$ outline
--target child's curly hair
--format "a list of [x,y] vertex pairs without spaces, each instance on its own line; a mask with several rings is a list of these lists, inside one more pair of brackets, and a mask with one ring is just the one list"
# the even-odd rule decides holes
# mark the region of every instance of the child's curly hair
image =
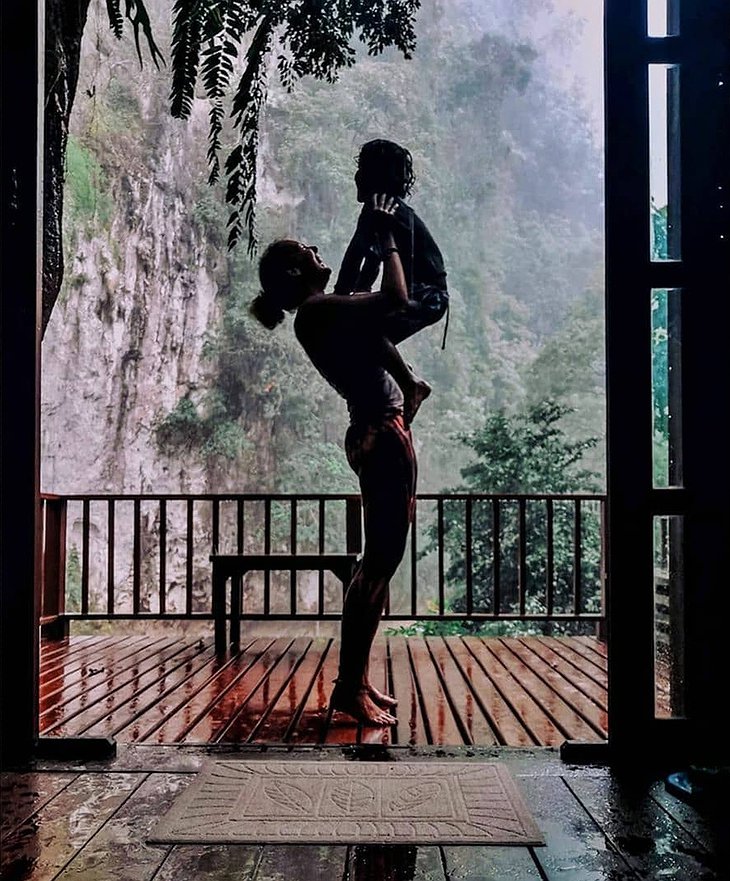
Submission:
[[411,193],[415,180],[412,156],[410,151],[394,142],[383,139],[375,139],[363,144],[357,159],[359,180],[359,185],[366,194],[382,193],[403,198]]

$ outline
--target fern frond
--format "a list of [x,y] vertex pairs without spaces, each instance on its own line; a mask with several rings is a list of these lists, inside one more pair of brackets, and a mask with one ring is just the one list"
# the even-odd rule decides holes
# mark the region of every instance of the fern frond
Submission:
[[239,132],[239,143],[230,154],[225,165],[227,180],[226,201],[232,208],[228,223],[228,248],[233,248],[241,237],[245,225],[248,236],[248,252],[252,257],[257,247],[255,215],[260,114],[266,97],[267,61],[273,38],[273,25],[271,19],[263,18],[259,23],[246,54],[246,66],[233,99],[231,114],[234,126]]
[[[219,8],[216,12],[215,21],[215,30],[211,26],[213,22],[209,19],[206,36],[206,44],[202,54],[201,71],[201,77],[207,96],[214,99],[223,97],[229,84],[234,62],[238,52],[237,42],[231,39],[227,28],[228,20],[227,10],[223,10]],[[241,40],[242,33],[236,39]]]
[[123,16],[121,10],[121,0],[106,0],[106,5],[110,28],[117,39],[121,39],[123,35]]
[[257,28],[245,56],[246,66],[233,98],[231,113],[235,125],[245,134],[246,128],[242,123],[244,119],[250,112],[252,104],[256,104],[256,99],[262,100],[265,96],[266,74],[266,60],[271,44],[273,30],[269,19],[262,19]]
[[175,0],[173,8],[173,28],[171,42],[172,70],[172,79],[170,97],[172,115],[177,118],[187,118],[192,108],[195,86],[198,74],[200,47],[203,20],[203,3],[199,0]]
[[231,79],[235,60],[238,54],[238,45],[245,32],[242,28],[243,23],[238,12],[236,0],[221,0],[210,15],[205,30],[206,45],[202,53],[201,78],[207,95],[210,101],[207,160],[210,169],[208,181],[211,186],[219,179],[220,171],[219,152],[221,148],[221,136],[224,118],[223,99]]
[[223,104],[220,98],[216,98],[212,101],[209,113],[209,126],[207,159],[210,170],[208,180],[208,184],[212,186],[218,181],[220,174],[220,165],[219,154],[221,147],[221,137],[224,115],[224,111]]

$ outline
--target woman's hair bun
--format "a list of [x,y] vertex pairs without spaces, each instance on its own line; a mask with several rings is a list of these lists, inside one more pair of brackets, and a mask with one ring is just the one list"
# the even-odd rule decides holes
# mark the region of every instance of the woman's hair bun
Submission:
[[251,303],[249,308],[252,315],[267,329],[272,330],[283,321],[285,314],[283,309],[274,302],[261,291],[254,299]]

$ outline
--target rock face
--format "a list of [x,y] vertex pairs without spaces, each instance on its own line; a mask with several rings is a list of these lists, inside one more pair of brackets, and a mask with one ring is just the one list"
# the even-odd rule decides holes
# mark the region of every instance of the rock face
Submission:
[[197,117],[184,126],[159,112],[156,101],[148,100],[142,104],[143,123],[160,127],[152,165],[132,162],[121,173],[104,175],[113,208],[109,228],[88,235],[84,230],[66,230],[71,237],[64,290],[54,312],[43,345],[42,444],[42,485],[45,492],[160,492],[205,491],[209,482],[200,464],[193,461],[172,468],[170,460],[156,448],[154,428],[160,417],[172,410],[179,399],[205,385],[210,366],[201,356],[206,332],[217,318],[217,295],[227,276],[226,258],[210,248],[191,218],[191,178],[196,164],[199,177],[204,173],[200,145],[205,143],[205,120]]
[[[171,119],[166,106],[167,72],[156,73],[150,64],[139,72],[131,46],[98,36],[92,20],[85,39],[79,88],[70,129],[84,156],[84,212],[75,211],[67,180],[66,269],[64,285],[44,338],[42,353],[42,491],[61,494],[200,493],[216,491],[216,478],[199,455],[179,450],[172,455],[158,446],[155,427],[186,396],[195,401],[209,385],[215,365],[202,356],[207,332],[216,325],[220,312],[219,292],[229,283],[229,265],[225,250],[211,247],[204,227],[195,220],[195,200],[205,187],[206,108],[200,103],[187,123]],[[185,505],[170,505],[167,512],[167,610],[184,611],[187,576]],[[91,611],[105,608],[108,571],[108,514],[106,502],[90,503],[89,579]],[[140,520],[142,611],[157,608],[160,518],[158,503],[143,503]],[[116,611],[129,611],[134,578],[131,503],[116,505],[114,578]],[[210,505],[200,505],[193,518],[195,557],[191,568],[193,607],[204,611],[209,604]],[[68,589],[72,595],[81,557],[83,523],[80,503],[68,503]]]

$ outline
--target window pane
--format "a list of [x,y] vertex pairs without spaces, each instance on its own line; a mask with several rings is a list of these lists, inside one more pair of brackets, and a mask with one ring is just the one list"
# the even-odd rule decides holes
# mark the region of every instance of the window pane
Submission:
[[648,0],[647,7],[647,34],[652,37],[660,37],[674,35],[679,32],[679,23],[678,19],[679,7],[679,0]]
[[679,140],[679,67],[674,65],[649,65],[649,88],[650,221],[651,260],[657,261],[681,259],[680,236],[680,163]]
[[679,516],[654,517],[654,543],[655,653],[655,717],[660,718],[678,717],[684,714],[684,573],[682,548],[683,534],[683,517]]
[[652,347],[652,386],[653,476],[654,487],[682,486],[681,366],[681,289],[653,289],[651,295]]

